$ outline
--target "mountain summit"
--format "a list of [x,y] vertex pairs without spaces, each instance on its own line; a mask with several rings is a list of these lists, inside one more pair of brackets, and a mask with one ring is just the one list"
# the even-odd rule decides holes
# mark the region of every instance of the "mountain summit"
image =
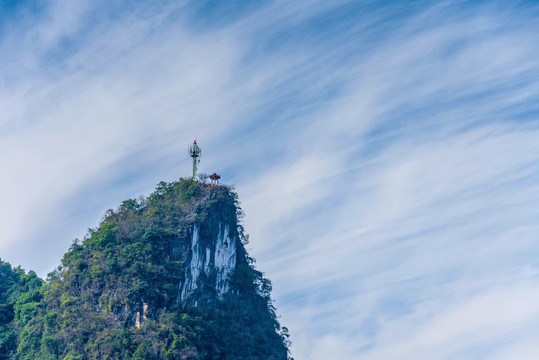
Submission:
[[0,359],[243,359],[288,360],[288,330],[279,325],[270,296],[271,283],[256,270],[244,247],[248,240],[239,221],[242,215],[237,196],[228,186],[214,186],[189,179],[181,179],[171,183],[160,183],[155,191],[145,199],[124,201],[116,210],[107,210],[98,228],[90,229],[83,241],[75,241],[63,258],[60,266],[43,281],[32,272],[27,273],[0,262]]

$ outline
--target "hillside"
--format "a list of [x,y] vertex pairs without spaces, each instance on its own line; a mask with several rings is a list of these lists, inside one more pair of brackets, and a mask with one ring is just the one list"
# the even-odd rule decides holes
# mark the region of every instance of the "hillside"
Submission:
[[27,273],[4,262],[0,263],[0,359],[267,359],[288,359],[288,332],[278,324],[270,296],[271,283],[256,270],[244,247],[247,238],[239,221],[242,215],[237,196],[228,186],[215,186],[182,179],[171,183],[160,183],[154,193],[144,199],[123,201],[117,210],[107,211],[98,227],[91,229],[82,241],[75,241],[63,258],[60,266],[43,281],[32,272]]

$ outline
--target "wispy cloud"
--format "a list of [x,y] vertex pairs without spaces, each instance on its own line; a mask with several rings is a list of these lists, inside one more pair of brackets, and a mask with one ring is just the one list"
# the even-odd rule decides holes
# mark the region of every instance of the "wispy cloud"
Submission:
[[104,209],[116,206],[121,200],[149,192],[155,183],[189,173],[185,147],[196,134],[203,148],[203,170],[219,170],[226,181],[235,182],[246,211],[246,227],[251,236],[251,252],[274,284],[274,293],[283,324],[291,329],[294,355],[297,359],[441,359],[486,357],[496,359],[531,358],[538,350],[531,339],[537,336],[538,226],[539,201],[538,53],[537,8],[529,4],[431,2],[412,5],[381,2],[295,2],[273,1],[251,6],[161,2],[150,5],[54,2],[37,11],[28,8],[18,11],[14,21],[6,23],[0,45],[3,54],[0,89],[0,185],[2,201],[0,255],[10,261],[44,273],[54,267],[72,239],[97,222]]

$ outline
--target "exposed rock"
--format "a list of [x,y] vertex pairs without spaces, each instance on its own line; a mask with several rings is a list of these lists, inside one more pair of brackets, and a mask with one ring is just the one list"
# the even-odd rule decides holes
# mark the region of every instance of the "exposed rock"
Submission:
[[236,266],[237,254],[237,245],[240,241],[235,237],[231,237],[228,224],[219,223],[217,234],[208,234],[211,238],[202,238],[200,232],[198,224],[193,225],[191,240],[191,244],[185,267],[185,279],[180,285],[179,297],[178,301],[183,303],[198,289],[204,285],[211,288],[215,289],[216,295],[220,298],[229,290],[229,278]]

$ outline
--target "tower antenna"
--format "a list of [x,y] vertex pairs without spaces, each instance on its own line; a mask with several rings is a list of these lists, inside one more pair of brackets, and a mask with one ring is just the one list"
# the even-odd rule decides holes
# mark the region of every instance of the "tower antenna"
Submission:
[[193,143],[189,148],[188,151],[189,155],[193,158],[193,181],[196,181],[196,177],[197,165],[198,165],[200,161],[201,151],[200,147],[197,145],[196,138]]

